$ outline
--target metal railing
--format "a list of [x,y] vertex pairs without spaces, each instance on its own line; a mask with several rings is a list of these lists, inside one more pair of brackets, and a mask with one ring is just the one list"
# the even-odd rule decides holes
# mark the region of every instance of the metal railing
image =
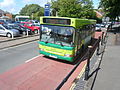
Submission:
[[102,33],[102,37],[98,37],[100,38],[95,42],[93,46],[88,46],[88,49],[84,56],[79,60],[75,66],[71,71],[63,80],[58,86],[56,89],[56,90],[60,90],[60,89],[67,81],[72,74],[80,64],[87,56],[87,63],[85,71],[85,80],[88,80],[89,78],[90,64],[90,59],[92,55],[92,52],[93,54],[95,50],[97,47],[97,54],[99,54],[99,48],[100,50],[99,46],[100,42],[103,43],[104,39],[104,33]]

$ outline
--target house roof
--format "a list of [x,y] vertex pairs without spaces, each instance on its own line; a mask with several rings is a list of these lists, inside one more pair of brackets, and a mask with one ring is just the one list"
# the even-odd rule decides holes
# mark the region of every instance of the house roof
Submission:
[[94,10],[96,12],[96,16],[99,18],[103,17],[104,13]]

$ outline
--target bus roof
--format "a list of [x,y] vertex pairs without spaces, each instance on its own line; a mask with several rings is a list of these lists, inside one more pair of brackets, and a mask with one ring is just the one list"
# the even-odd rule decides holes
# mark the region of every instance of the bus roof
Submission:
[[58,25],[62,26],[60,25],[65,26],[72,26],[78,28],[81,26],[91,24],[95,24],[96,22],[96,20],[90,19],[85,19],[75,18],[63,17],[59,17],[47,16],[43,16],[41,17],[40,18],[40,24],[49,24],[54,25],[54,23],[47,23],[43,22],[43,19],[46,18],[51,19],[49,18],[54,19],[63,19],[70,20],[70,24],[69,25],[61,24],[55,24]]

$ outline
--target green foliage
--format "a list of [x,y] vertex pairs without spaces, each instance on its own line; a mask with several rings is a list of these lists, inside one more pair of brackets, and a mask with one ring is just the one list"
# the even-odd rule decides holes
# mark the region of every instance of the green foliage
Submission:
[[93,4],[91,0],[52,0],[52,12],[55,17],[57,11],[58,15],[59,16],[66,17],[70,17],[85,18],[95,18],[96,16],[95,12],[93,10],[93,5],[92,7]]
[[18,14],[12,14],[12,18],[14,19]]
[[36,4],[32,4],[28,5],[25,5],[25,7],[23,7],[19,13],[21,15],[31,16],[32,19],[32,13],[33,15],[33,19],[35,19],[39,20],[40,15],[41,16],[43,16],[44,12],[44,9],[38,5]]
[[120,15],[120,0],[101,0],[100,5],[101,9],[102,7],[106,13],[106,16],[108,16],[113,19],[118,18]]

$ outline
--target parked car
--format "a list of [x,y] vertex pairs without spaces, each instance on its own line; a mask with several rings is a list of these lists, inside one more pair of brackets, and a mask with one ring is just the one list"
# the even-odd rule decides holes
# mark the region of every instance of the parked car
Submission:
[[13,28],[9,26],[4,24],[0,24],[0,35],[10,37],[12,37],[12,35],[15,36],[20,36],[20,34],[18,30],[14,29]]
[[33,23],[27,22],[21,22],[21,26],[22,25],[27,28],[31,29],[33,33],[38,33],[38,30],[40,30],[40,27],[39,26],[35,26]]
[[30,29],[18,24],[14,24],[16,25],[10,25],[11,27],[19,31],[21,33],[19,34],[27,35],[27,31],[29,35],[30,34],[33,34],[31,29]]
[[120,24],[114,23],[115,24],[110,24],[107,29],[108,31],[115,32],[119,32],[120,30]]
[[6,22],[4,20],[0,19],[0,24],[5,24]]
[[30,20],[28,21],[32,23],[36,26],[40,26],[40,25],[39,21],[35,20]]
[[97,31],[102,31],[100,30],[105,29],[105,25],[101,24],[96,24],[95,29]]

